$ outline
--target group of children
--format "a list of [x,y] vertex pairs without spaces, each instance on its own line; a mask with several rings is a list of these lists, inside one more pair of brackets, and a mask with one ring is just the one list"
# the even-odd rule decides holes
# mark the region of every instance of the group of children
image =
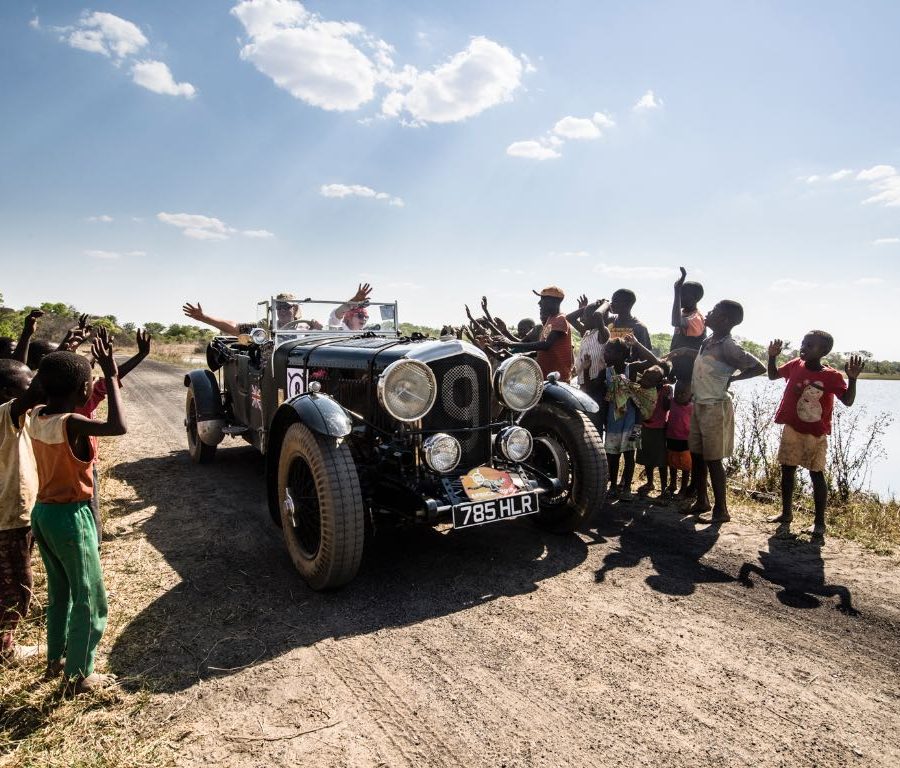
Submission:
[[[92,329],[84,315],[59,346],[31,341],[42,312],[31,312],[16,346],[9,345],[0,361],[0,604],[0,664],[14,663],[40,653],[40,647],[15,644],[15,630],[29,608],[33,592],[32,551],[37,542],[47,577],[46,622],[47,678],[63,675],[65,687],[76,695],[110,684],[115,678],[94,672],[96,651],[106,625],[107,605],[99,554],[101,540],[96,466],[98,438],[126,433],[119,397],[120,380],[150,353],[150,337],[143,331],[137,333],[138,353],[118,368],[109,334],[102,328]],[[105,398],[109,406],[105,422],[95,418],[95,410]],[[75,351],[92,335],[90,358]],[[103,376],[94,383],[92,368],[98,366]]]
[[[864,368],[860,356],[851,356],[845,367],[846,376],[821,362],[833,347],[832,335],[816,329],[803,337],[798,356],[779,366],[777,362],[784,343],[777,339],[769,345],[767,366],[741,347],[730,332],[743,321],[743,306],[732,300],[719,301],[704,318],[698,306],[704,295],[703,285],[688,281],[683,267],[674,287],[672,322],[674,329],[670,353],[661,358],[652,353],[648,329],[631,313],[637,298],[631,290],[619,289],[609,300],[590,302],[581,296],[578,310],[567,317],[584,335],[574,367],[581,387],[601,405],[596,424],[604,433],[610,480],[609,499],[632,500],[631,486],[636,462],[644,466],[647,481],[637,490],[642,496],[653,492],[658,475],[661,498],[678,498],[694,516],[712,512],[709,522],[719,524],[729,521],[724,460],[732,455],[734,443],[734,408],[729,386],[734,382],[762,375],[787,379],[787,386],[774,422],[784,425],[778,457],[782,467],[782,513],[768,519],[788,529],[792,520],[792,504],[797,466],[808,469],[812,480],[816,519],[810,532],[819,538],[825,534],[826,483],[824,473],[834,397],[848,406],[855,401],[856,380]],[[712,485],[712,505],[707,487]]]

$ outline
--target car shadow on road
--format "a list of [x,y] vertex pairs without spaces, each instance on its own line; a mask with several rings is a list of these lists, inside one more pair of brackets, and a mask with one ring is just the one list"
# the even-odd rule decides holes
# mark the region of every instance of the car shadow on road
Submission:
[[758,562],[745,562],[740,569],[738,579],[746,588],[754,588],[753,574],[780,588],[776,596],[783,605],[798,609],[818,608],[821,604],[820,598],[838,598],[836,609],[850,616],[858,616],[858,611],[853,607],[851,592],[846,586],[826,583],[824,561],[822,555],[822,542],[801,538],[790,534],[776,533],[769,538],[767,551],[760,550]]
[[139,524],[142,533],[179,575],[181,581],[141,610],[114,641],[109,656],[109,669],[127,681],[166,691],[182,690],[208,677],[225,675],[324,639],[358,635],[456,613],[506,595],[524,594],[537,589],[539,582],[584,563],[588,546],[576,535],[560,536],[543,532],[527,521],[506,522],[463,531],[439,531],[422,527],[394,529],[370,540],[358,578],[339,591],[319,594],[309,589],[297,574],[266,508],[262,457],[249,448],[220,451],[212,465],[194,466],[183,451],[116,465],[110,475],[130,485],[139,499],[108,503],[113,530],[121,515],[155,507]]
[[647,585],[656,591],[670,595],[687,596],[693,594],[697,584],[733,582],[735,577],[700,560],[714,547],[719,537],[719,526],[700,523],[695,517],[681,515],[674,508],[655,504],[646,500],[637,500],[633,502],[619,503],[609,506],[597,526],[597,534],[604,537],[619,534],[619,547],[605,556],[602,564],[595,574],[595,581],[604,582],[610,573],[618,569],[635,567],[648,559],[655,572],[646,578]]

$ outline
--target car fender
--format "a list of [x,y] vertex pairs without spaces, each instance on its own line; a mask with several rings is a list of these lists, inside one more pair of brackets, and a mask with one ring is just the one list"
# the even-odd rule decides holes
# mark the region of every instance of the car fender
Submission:
[[545,384],[540,403],[558,405],[564,409],[579,411],[590,414],[599,412],[599,405],[595,400],[581,390],[575,388],[568,384],[550,378]]
[[213,373],[208,370],[194,370],[185,375],[184,385],[192,390],[197,413],[197,429],[200,440],[204,443],[210,445],[218,445],[224,437],[225,416],[222,405],[221,397],[217,381]]
[[281,448],[284,435],[292,424],[300,422],[316,433],[338,439],[346,437],[352,431],[352,417],[336,400],[327,395],[315,393],[305,393],[291,399],[280,406],[274,415],[266,442],[266,474],[267,498],[270,514],[274,523],[281,528],[281,521],[277,495],[277,479]]

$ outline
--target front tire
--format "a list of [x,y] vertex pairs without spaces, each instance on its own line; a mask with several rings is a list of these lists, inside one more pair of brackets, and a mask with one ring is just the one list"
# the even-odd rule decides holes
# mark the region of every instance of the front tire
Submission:
[[192,388],[188,388],[186,399],[186,413],[185,424],[189,454],[193,462],[197,464],[211,463],[215,457],[217,445],[208,445],[202,442],[198,433],[196,400]]
[[348,443],[314,433],[303,423],[295,423],[286,431],[281,448],[278,469],[278,501],[285,543],[294,565],[310,587],[316,590],[326,590],[342,586],[354,578],[360,566],[364,544],[365,512],[356,468]]
[[524,416],[521,425],[531,431],[534,441],[534,453],[529,461],[548,475],[560,477],[563,489],[553,496],[546,494],[541,497],[541,510],[536,517],[537,525],[555,532],[572,532],[603,507],[608,481],[608,465],[601,435],[586,413],[579,411],[568,411],[552,406],[540,404]]

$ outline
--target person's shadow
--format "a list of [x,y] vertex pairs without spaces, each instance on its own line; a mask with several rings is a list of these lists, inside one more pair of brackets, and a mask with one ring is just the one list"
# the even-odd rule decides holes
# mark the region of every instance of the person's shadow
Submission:
[[759,551],[759,562],[745,562],[740,569],[738,579],[741,584],[748,588],[754,587],[753,574],[781,588],[777,595],[778,601],[789,607],[799,609],[818,608],[821,604],[820,598],[838,598],[836,609],[850,616],[858,616],[858,611],[853,607],[850,590],[846,586],[826,583],[823,557],[821,553],[823,542],[819,540],[808,541],[779,530],[768,539],[768,551]]
[[111,530],[124,514],[156,509],[137,523],[141,530],[121,531],[120,536],[144,535],[177,574],[179,582],[144,607],[115,640],[109,654],[109,669],[127,681],[149,683],[155,690],[178,691],[210,676],[225,675],[321,640],[370,633],[386,627],[403,626],[464,610],[502,596],[532,592],[542,580],[576,567],[587,558],[587,546],[577,535],[548,535],[526,520],[503,522],[463,531],[439,531],[425,527],[397,528],[368,539],[362,567],[356,579],[339,591],[318,594],[307,587],[296,572],[265,505],[264,459],[250,448],[220,450],[212,465],[194,466],[183,451],[116,465],[110,474],[132,486],[138,498],[129,502],[110,502]]
[[646,501],[637,501],[625,504],[617,504],[598,528],[598,534],[605,535],[604,525],[610,527],[609,533],[615,536],[616,518],[629,518],[619,532],[619,549],[607,554],[595,577],[596,582],[603,582],[609,573],[617,569],[637,567],[645,558],[649,560],[655,572],[645,579],[648,586],[661,593],[684,596],[692,595],[698,583],[723,583],[735,581],[733,577],[727,573],[701,561],[717,542],[720,526],[700,523],[695,517],[679,515],[674,509],[661,507]]

